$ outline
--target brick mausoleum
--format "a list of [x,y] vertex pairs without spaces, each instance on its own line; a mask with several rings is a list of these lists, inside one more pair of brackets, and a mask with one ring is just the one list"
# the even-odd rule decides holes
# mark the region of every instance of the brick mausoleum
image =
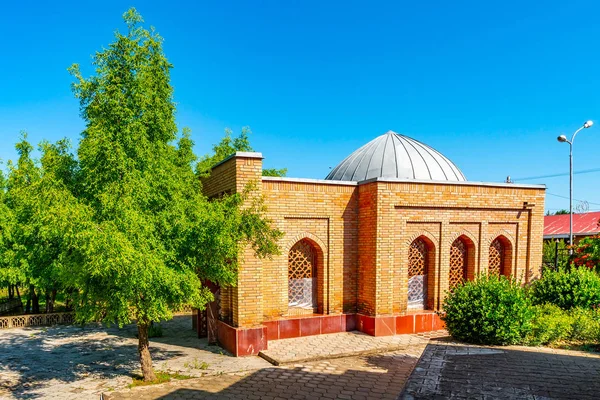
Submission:
[[250,249],[244,253],[236,287],[214,288],[217,300],[205,311],[194,313],[194,324],[200,336],[208,335],[237,356],[256,354],[267,347],[270,340],[354,330],[377,336],[437,330],[444,327],[434,311],[441,308],[445,293],[462,280],[489,273],[511,275],[526,283],[539,275],[542,258],[542,244],[545,187],[539,185],[469,182],[452,162],[431,147],[408,137],[390,131],[376,138],[347,157],[324,180],[262,177],[262,154],[239,152],[213,167],[210,177],[203,181],[204,193],[210,197],[242,191],[248,183],[255,182],[257,191],[264,197],[268,216],[285,235],[280,242],[281,255],[268,259],[256,259]]

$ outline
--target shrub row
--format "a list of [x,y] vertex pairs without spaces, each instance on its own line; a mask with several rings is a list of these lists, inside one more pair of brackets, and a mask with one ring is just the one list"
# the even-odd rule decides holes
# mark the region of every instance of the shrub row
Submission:
[[531,287],[531,297],[533,304],[539,305],[548,303],[557,305],[559,307],[566,310],[577,307],[588,308],[594,307],[600,304],[600,276],[595,272],[586,267],[582,267],[569,270],[561,269],[555,271],[547,270],[544,273],[543,278],[534,282]]
[[517,281],[498,276],[481,276],[473,281],[468,281],[454,289],[445,299],[443,319],[450,334],[459,340],[471,343],[499,345],[518,344],[536,345],[554,343],[560,341],[581,341],[600,342],[600,276],[586,268],[569,270],[550,271],[529,287],[523,288]]

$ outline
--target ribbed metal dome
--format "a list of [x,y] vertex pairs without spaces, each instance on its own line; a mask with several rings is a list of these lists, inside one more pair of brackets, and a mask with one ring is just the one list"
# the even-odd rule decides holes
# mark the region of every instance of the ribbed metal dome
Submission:
[[450,181],[467,181],[462,173],[450,160],[434,149],[412,138],[398,134],[392,131],[388,131],[355,151],[330,172],[325,180],[361,181],[377,177],[423,180]]

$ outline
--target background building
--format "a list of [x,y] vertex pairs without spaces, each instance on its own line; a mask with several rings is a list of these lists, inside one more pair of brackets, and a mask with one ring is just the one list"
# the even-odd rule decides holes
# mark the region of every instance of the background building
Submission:
[[[576,245],[582,238],[599,234],[600,232],[600,212],[586,212],[588,213],[573,214],[573,240]],[[549,240],[562,239],[568,242],[569,236],[569,214],[562,214],[560,215],[552,215],[544,217],[544,232],[543,236],[544,240]]]

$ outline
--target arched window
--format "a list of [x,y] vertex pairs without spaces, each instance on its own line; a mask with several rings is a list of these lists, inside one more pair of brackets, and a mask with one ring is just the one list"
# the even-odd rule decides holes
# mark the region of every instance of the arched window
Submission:
[[467,244],[463,238],[459,237],[452,243],[450,251],[450,259],[449,282],[449,289],[451,290],[463,281],[467,279],[468,257],[468,248]]
[[317,311],[317,252],[312,243],[305,239],[296,243],[290,250],[288,256],[288,303],[291,314],[298,313],[302,313],[302,310],[306,310],[310,313]]
[[489,250],[489,260],[488,264],[489,266],[488,273],[491,275],[499,275],[510,276],[512,248],[510,242],[502,236],[499,236],[491,242]]
[[429,247],[423,238],[418,238],[412,242],[409,248],[408,263],[408,309],[426,309],[427,298],[429,261]]

